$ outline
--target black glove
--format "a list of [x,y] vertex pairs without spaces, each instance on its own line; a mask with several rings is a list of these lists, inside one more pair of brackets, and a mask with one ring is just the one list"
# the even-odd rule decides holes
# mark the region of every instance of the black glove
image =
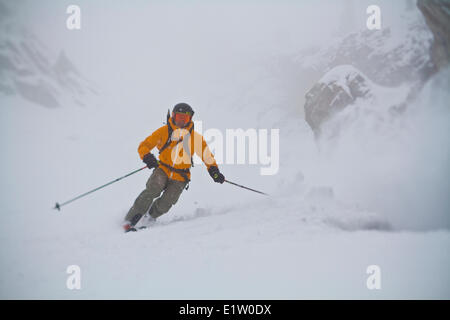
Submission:
[[147,166],[150,169],[154,168],[158,166],[158,160],[156,158],[152,153],[148,153],[143,157],[143,161]]
[[222,184],[225,180],[225,178],[223,174],[221,173],[220,172],[217,166],[211,166],[208,170],[208,171],[210,175],[213,179],[215,182],[220,183]]

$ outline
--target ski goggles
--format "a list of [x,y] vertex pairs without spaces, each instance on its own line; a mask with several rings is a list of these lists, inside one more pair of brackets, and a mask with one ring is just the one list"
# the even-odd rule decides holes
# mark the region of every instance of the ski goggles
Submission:
[[183,113],[179,112],[176,112],[173,114],[174,122],[179,123],[186,124],[191,120],[191,116],[192,116],[190,112]]

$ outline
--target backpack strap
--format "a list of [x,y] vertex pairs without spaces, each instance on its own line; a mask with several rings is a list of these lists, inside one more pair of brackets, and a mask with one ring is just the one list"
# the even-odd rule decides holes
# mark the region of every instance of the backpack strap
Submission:
[[168,138],[166,142],[161,148],[159,151],[159,155],[160,154],[169,146],[171,142],[171,138],[173,130],[174,129],[170,126],[169,122],[167,125],[168,129]]
[[[159,151],[159,155],[160,154],[171,144],[171,137],[173,132],[173,128],[171,126],[169,122],[170,115],[168,114],[167,126],[168,128],[168,136],[167,140],[164,145],[163,145]],[[194,125],[193,123],[191,127],[189,130],[189,134],[193,134],[192,133],[194,129]],[[191,157],[191,166],[193,166],[193,158],[191,154],[188,155]],[[178,142],[177,144],[181,142],[185,139],[181,138]],[[189,154],[190,153],[189,148],[186,150]]]
[[168,108],[167,119],[166,124],[168,128],[168,136],[167,140],[164,145],[163,145],[159,151],[159,155],[163,151],[170,145],[171,141],[171,137],[173,130],[169,122],[170,116],[170,111]]
[[[185,147],[186,152],[187,152],[191,159],[191,167],[194,167],[193,157],[191,153],[190,154],[189,146],[188,144],[186,149]],[[191,135],[194,129],[194,124],[192,124],[191,128],[189,130],[189,135]],[[186,142],[189,143],[189,141]],[[184,141],[183,142],[184,144]],[[183,146],[184,148],[184,145]]]

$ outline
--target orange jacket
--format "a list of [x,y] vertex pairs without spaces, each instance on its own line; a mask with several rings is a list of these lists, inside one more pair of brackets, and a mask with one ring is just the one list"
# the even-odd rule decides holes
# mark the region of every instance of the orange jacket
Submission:
[[[191,155],[193,156],[192,149],[202,160],[208,169],[212,166],[217,166],[215,159],[204,139],[202,135],[193,130],[189,135],[189,131],[194,125],[192,121],[186,128],[180,128],[174,124],[171,117],[169,123],[173,130],[171,143],[159,154],[159,161],[177,169],[189,169],[191,166]],[[168,129],[166,124],[155,131],[139,145],[138,150],[141,160],[147,154],[156,146],[160,150],[164,145],[168,139]],[[181,181],[186,181],[181,175],[160,164],[159,166],[167,175],[170,179]],[[190,172],[186,175],[190,180]],[[178,139],[182,139],[181,143]]]

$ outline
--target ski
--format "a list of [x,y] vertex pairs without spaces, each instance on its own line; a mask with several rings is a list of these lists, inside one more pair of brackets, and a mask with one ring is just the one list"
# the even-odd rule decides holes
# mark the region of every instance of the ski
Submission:
[[145,229],[151,226],[156,222],[156,218],[151,217],[149,213],[144,214],[146,215],[140,216],[139,216],[134,220],[138,220],[134,224],[124,225],[125,233],[132,232],[136,232],[140,230]]

